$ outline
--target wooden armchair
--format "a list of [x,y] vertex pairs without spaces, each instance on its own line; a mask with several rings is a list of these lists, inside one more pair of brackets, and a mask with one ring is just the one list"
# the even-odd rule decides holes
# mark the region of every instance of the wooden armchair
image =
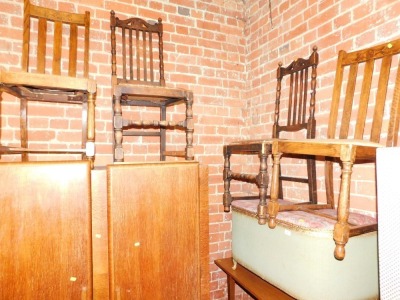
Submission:
[[280,157],[284,154],[316,155],[325,157],[325,174],[326,202],[334,209],[333,162],[339,162],[341,167],[340,189],[338,199],[336,224],[334,228],[333,237],[336,244],[334,255],[339,261],[345,257],[345,246],[351,236],[359,235],[377,229],[377,225],[361,226],[353,226],[349,221],[351,175],[354,164],[375,160],[376,149],[385,145],[388,147],[397,145],[399,129],[400,85],[399,57],[400,51],[400,39],[391,42],[362,50],[351,52],[339,51],[327,135],[327,139],[305,140],[275,140],[272,145],[273,163],[271,190],[271,200],[268,204],[269,227],[274,228],[276,224],[276,217],[279,211],[298,209],[311,209],[307,206],[294,207],[287,207],[278,204]]
[[[88,78],[89,66],[89,39],[90,17],[89,11],[81,14],[58,11],[33,5],[28,0],[24,0],[24,7],[22,64],[20,72],[0,70],[0,94],[4,92],[20,98],[20,127],[21,143],[20,147],[0,146],[0,154],[22,154],[22,160],[27,161],[29,153],[56,153],[64,154],[71,153],[80,154],[88,159],[93,163],[95,152],[94,146],[95,136],[95,104],[96,82]],[[28,131],[27,127],[28,101],[40,101],[52,103],[82,104],[82,149],[32,149],[28,147]],[[68,65],[68,70],[62,71],[64,65]],[[68,51],[64,53],[64,47],[68,47]],[[81,45],[83,52],[77,49]],[[52,53],[45,51],[52,48]],[[48,34],[51,28],[53,35]],[[62,45],[68,40],[68,45]]]
[[[188,90],[166,87],[164,75],[163,46],[163,25],[160,17],[154,25],[139,18],[131,18],[124,20],[115,17],[115,12],[111,11],[110,19],[111,29],[112,62],[113,121],[114,133],[114,161],[119,162],[124,161],[123,136],[160,136],[160,160],[165,160],[167,156],[183,157],[187,160],[194,160],[193,143],[193,113],[192,109],[193,99],[193,93]],[[158,107],[160,111],[160,120],[145,121],[141,120],[133,120],[123,114],[122,108],[127,106],[146,107]],[[184,130],[186,134],[186,144],[185,151],[166,151],[166,129],[177,129]],[[167,107],[182,103],[185,103],[185,120],[177,122],[166,120]],[[117,71],[117,62],[121,66],[119,75]],[[150,130],[143,131],[138,129],[158,129],[158,131]]]
[[[282,132],[287,132],[306,131],[306,138],[314,138],[316,122],[314,116],[316,87],[317,67],[319,59],[316,46],[312,53],[308,59],[303,59],[299,58],[286,67],[282,67],[282,63],[279,63],[277,70],[277,79],[274,122],[272,133],[272,139],[238,141],[224,146],[223,150],[224,156],[224,189],[223,202],[225,212],[229,212],[232,201],[238,199],[250,199],[255,197],[232,196],[230,190],[230,180],[236,180],[253,183],[257,185],[259,189],[259,208],[258,219],[260,224],[266,224],[267,194],[268,181],[267,166],[267,159],[271,152],[272,140],[278,138]],[[258,155],[260,159],[260,166],[258,175],[237,173],[232,171],[230,165],[230,158],[232,154],[253,155]],[[312,156],[305,157],[307,165],[307,178],[280,175],[279,180],[304,183],[308,184],[310,203],[317,204],[316,183],[316,174],[315,161]],[[284,125],[279,123],[284,116],[280,108],[282,103],[287,104],[287,114]],[[287,93],[283,94],[288,97],[282,98],[282,80],[287,86]],[[282,197],[282,186],[280,185],[279,195]]]

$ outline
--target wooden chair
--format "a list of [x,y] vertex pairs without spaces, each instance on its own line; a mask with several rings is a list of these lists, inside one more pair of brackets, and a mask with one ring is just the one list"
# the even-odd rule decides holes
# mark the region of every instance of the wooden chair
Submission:
[[326,201],[330,207],[334,208],[333,162],[339,162],[341,167],[340,188],[338,197],[337,216],[333,234],[336,245],[334,254],[337,259],[342,260],[345,256],[345,246],[350,237],[377,230],[376,224],[367,226],[353,226],[349,222],[351,175],[354,164],[370,161],[374,162],[377,148],[385,145],[388,147],[397,145],[399,129],[400,85],[399,57],[400,51],[400,39],[388,43],[353,52],[339,51],[327,135],[327,139],[305,140],[275,140],[272,145],[273,163],[271,190],[271,200],[268,204],[269,227],[274,228],[276,224],[276,217],[279,211],[295,209],[304,209],[311,210],[309,206],[291,207],[280,206],[278,202],[280,157],[283,153],[325,156],[325,175]]
[[[160,17],[156,24],[151,24],[139,18],[131,18],[121,21],[112,10],[110,17],[111,30],[112,62],[113,121],[114,133],[114,161],[119,162],[124,161],[124,151],[122,146],[123,136],[160,136],[160,160],[165,160],[167,156],[183,157],[187,160],[194,160],[193,143],[193,113],[192,109],[193,99],[193,93],[188,90],[166,87],[164,75],[163,46],[163,25]],[[123,106],[150,107],[160,107],[160,120],[148,121],[132,120],[124,116],[122,110]],[[185,130],[186,136],[186,144],[185,151],[166,151],[166,129],[176,129]],[[166,120],[166,107],[185,103],[185,120],[178,122]],[[121,64],[121,74],[117,74],[117,64],[120,60]],[[157,127],[158,131],[141,131],[137,128],[153,129]]]
[[[95,104],[96,82],[88,78],[89,66],[89,39],[90,17],[89,11],[81,14],[58,11],[33,5],[28,0],[24,0],[22,67],[20,72],[0,70],[0,93],[5,92],[20,98],[20,127],[21,143],[20,147],[0,146],[0,154],[22,154],[22,161],[28,160],[28,153],[77,153],[88,159],[93,163],[95,151],[94,147],[95,135]],[[40,101],[52,103],[59,103],[78,104],[82,105],[82,149],[30,149],[28,143],[27,117],[28,113],[27,101]],[[68,41],[68,54],[63,56],[64,41]],[[83,56],[77,47],[82,44],[83,48]],[[68,69],[64,73],[61,66],[68,65]],[[52,53],[45,51],[52,48]],[[52,30],[53,37],[48,34]],[[52,56],[52,63],[48,58]],[[32,48],[36,45],[36,51]]]
[[[231,201],[238,199],[253,198],[255,197],[232,196],[230,190],[230,181],[234,179],[240,181],[249,182],[257,185],[259,189],[259,224],[266,224],[266,211],[268,179],[267,168],[267,159],[271,152],[271,147],[273,139],[278,138],[282,132],[293,132],[306,130],[306,138],[315,138],[315,132],[316,123],[314,115],[316,87],[317,67],[319,59],[316,46],[308,59],[298,59],[294,61],[286,67],[282,67],[282,63],[279,63],[277,70],[277,79],[274,123],[272,133],[272,139],[238,141],[224,146],[223,150],[224,156],[224,191],[223,200],[225,212],[229,212]],[[232,154],[258,155],[260,159],[260,166],[258,175],[237,173],[233,172],[230,167],[230,158]],[[317,203],[316,184],[316,174],[315,161],[313,157],[309,156],[302,158],[306,158],[307,166],[307,178],[303,178],[288,176],[280,176],[280,181],[288,181],[308,183],[310,203]],[[280,120],[283,116],[280,110],[281,104],[285,100],[288,105],[286,123],[280,125]],[[286,80],[288,87],[287,99],[281,99],[282,80]],[[282,198],[282,189],[278,192]],[[308,99],[308,92],[310,92],[310,96]]]

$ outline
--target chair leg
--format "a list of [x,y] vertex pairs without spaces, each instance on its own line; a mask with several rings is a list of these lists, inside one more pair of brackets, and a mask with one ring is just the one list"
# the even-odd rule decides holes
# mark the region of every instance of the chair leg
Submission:
[[309,194],[310,203],[312,204],[316,204],[318,203],[317,198],[317,190],[316,175],[316,171],[315,160],[311,158],[310,158],[308,159],[307,160],[307,174],[308,178]]
[[[82,105],[82,139],[81,137],[82,142],[81,146],[83,150],[87,145],[88,137],[89,134],[88,129],[88,104],[87,102],[83,102]],[[85,154],[82,154],[82,160],[86,158],[87,158],[87,150]]]
[[268,155],[264,153],[260,153],[260,169],[259,173],[257,177],[257,182],[259,189],[259,193],[260,201],[258,207],[258,222],[261,226],[262,225],[266,224],[267,220],[267,204],[266,200],[267,196],[268,176],[267,171],[267,161]]
[[339,260],[343,260],[345,256],[345,246],[349,239],[350,228],[348,223],[349,211],[350,184],[353,163],[350,161],[342,162],[342,169],[341,180],[340,193],[338,203],[338,220],[334,227],[334,238],[336,246],[334,252],[335,258]]
[[[1,121],[2,112],[1,109],[1,103],[3,99],[2,94],[3,96],[3,92],[0,88],[0,123]],[[0,146],[2,145],[1,140],[2,142],[1,129],[0,131]],[[0,155],[0,159],[2,155],[2,154],[1,152]]]
[[194,160],[193,138],[194,127],[193,116],[193,111],[192,107],[193,103],[193,94],[192,92],[188,92],[186,96],[185,102],[186,108],[186,144],[185,159],[188,160]]
[[[27,140],[27,134],[28,136],[27,129],[27,100],[25,99],[20,99],[20,129],[21,143],[21,147],[26,149],[28,145]],[[22,161],[28,161],[28,154],[26,153],[22,153],[21,156]]]
[[283,184],[282,184],[284,180],[282,178],[282,172],[280,168],[279,177],[279,188],[278,199],[282,199],[284,198],[283,193]]
[[225,213],[230,211],[230,206],[232,201],[232,197],[230,191],[230,183],[231,179],[230,174],[231,173],[230,168],[230,154],[226,149],[226,147],[224,147],[224,169],[223,173],[224,187],[223,201],[224,209]]
[[122,128],[123,124],[122,119],[121,99],[121,95],[114,95],[113,100],[113,116],[114,138],[114,162],[123,162],[124,160],[124,155],[122,146],[123,132]]
[[278,197],[279,191],[279,179],[280,165],[280,161],[282,154],[280,153],[275,154],[275,153],[272,155],[273,159],[272,173],[271,192],[271,198],[267,206],[269,218],[268,225],[271,229],[276,227],[276,217],[278,213],[279,209]]
[[[166,157],[165,155],[166,147],[166,128],[161,126],[160,127],[160,159],[161,161],[165,161]],[[162,121],[166,121],[166,106],[164,105],[160,107],[160,120]]]
[[95,145],[95,97],[94,93],[89,93],[88,97],[87,108],[85,105],[85,108],[87,116],[87,125],[86,123],[87,128],[86,149],[86,155],[91,164],[92,169],[94,167]]

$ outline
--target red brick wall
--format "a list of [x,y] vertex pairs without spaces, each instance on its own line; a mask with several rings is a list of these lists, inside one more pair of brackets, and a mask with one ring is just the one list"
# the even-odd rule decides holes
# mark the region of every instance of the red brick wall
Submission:
[[[91,14],[90,74],[97,82],[96,115],[96,166],[112,163],[111,87],[109,11],[114,10],[119,17],[140,16],[148,20],[163,17],[167,85],[191,89],[194,93],[194,104],[195,128],[194,139],[196,159],[209,166],[210,238],[211,299],[226,299],[226,276],[212,263],[214,259],[229,256],[231,233],[230,214],[224,214],[221,203],[223,190],[222,173],[223,168],[222,145],[241,137],[259,137],[270,136],[275,88],[275,73],[278,62],[288,63],[295,58],[308,56],[314,44],[319,47],[320,61],[318,73],[316,118],[319,125],[317,135],[323,137],[328,114],[336,57],[340,49],[353,50],[397,38],[400,24],[400,6],[396,0],[351,1],[347,0],[302,1],[232,0],[177,0],[163,1],[125,0],[109,1],[87,0],[31,0],[36,4],[62,10],[78,12],[89,10]],[[29,124],[31,129],[30,135],[31,145],[51,142],[52,146],[66,144],[72,147],[79,144],[79,108],[31,104]],[[18,70],[21,58],[22,14],[23,7],[22,0],[0,0],[0,68]],[[354,172],[353,204],[356,209],[375,211],[374,167],[368,166]],[[18,102],[12,97],[3,94],[1,105],[1,138],[3,143],[17,143],[19,138],[18,123]],[[127,161],[150,160],[158,159],[156,140],[132,139],[132,146],[126,148]],[[237,158],[233,163],[234,167],[241,168],[241,163],[246,162],[246,169],[256,169],[256,158]],[[232,190],[255,191],[251,186],[232,183]],[[183,146],[184,141],[180,135],[171,135],[168,140]],[[2,156],[2,160],[17,160],[17,157]],[[238,291],[238,299],[248,298]],[[181,116],[182,112],[178,107],[174,113]]]

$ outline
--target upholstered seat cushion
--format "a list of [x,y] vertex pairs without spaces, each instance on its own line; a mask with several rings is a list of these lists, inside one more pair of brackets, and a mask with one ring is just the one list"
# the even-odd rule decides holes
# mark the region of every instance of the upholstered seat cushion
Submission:
[[[277,222],[285,226],[292,228],[296,227],[299,229],[322,232],[327,231],[332,231],[333,227],[336,222],[337,213],[337,209],[318,209],[318,215],[304,211],[288,211],[280,212],[277,217]],[[257,211],[258,200],[237,200],[232,203],[234,209],[243,213],[256,217]],[[367,225],[376,224],[377,222],[376,218],[360,213],[350,213],[349,218],[349,222],[354,225]],[[280,200],[280,204],[292,204],[290,201]],[[327,217],[321,216],[326,215]]]

